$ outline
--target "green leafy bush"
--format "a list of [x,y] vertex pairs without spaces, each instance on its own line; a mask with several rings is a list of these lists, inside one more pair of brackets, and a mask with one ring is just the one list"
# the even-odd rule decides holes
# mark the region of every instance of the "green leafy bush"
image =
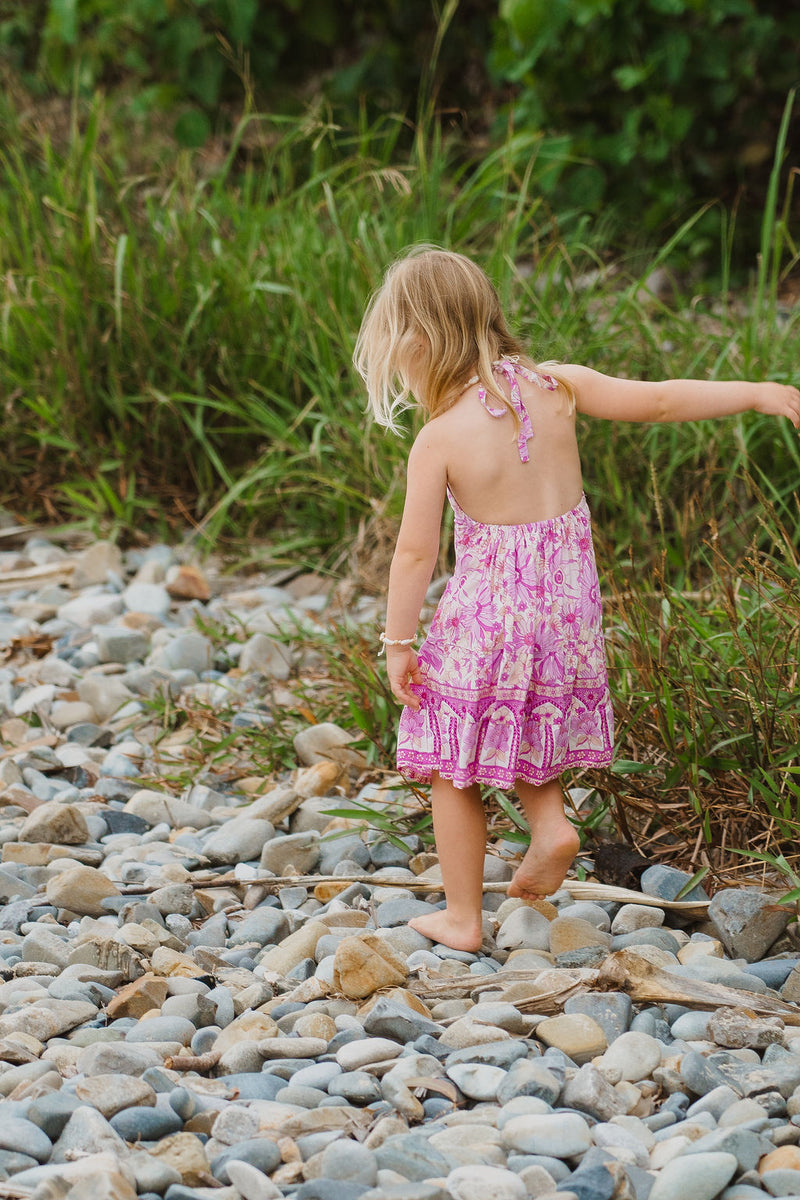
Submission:
[[[742,221],[754,236],[753,212],[761,212],[773,146],[787,92],[797,83],[800,48],[800,8],[777,0],[524,0],[500,0],[501,19],[491,59],[495,80],[514,88],[509,111],[516,127],[565,133],[573,161],[563,174],[557,199],[562,207],[598,212],[610,202],[647,231],[660,227],[688,204],[721,198],[728,204],[740,203]],[[707,252],[713,213],[696,230],[696,253]]]
[[[141,111],[176,111],[175,135],[186,146],[202,146],[211,132],[222,102],[241,93],[241,77],[263,105],[275,111],[300,110],[310,82],[355,117],[363,96],[372,112],[413,107],[421,75],[440,27],[441,13],[427,0],[394,0],[378,6],[366,6],[355,0],[178,0],[33,0],[4,0],[0,7],[0,55],[23,75],[26,85],[52,89],[62,94],[123,87],[134,93],[134,106]],[[483,64],[492,17],[480,0],[461,0],[459,26],[452,29],[439,61],[448,82],[449,103],[461,103],[481,92],[485,76]],[[449,0],[452,13],[459,0]]]

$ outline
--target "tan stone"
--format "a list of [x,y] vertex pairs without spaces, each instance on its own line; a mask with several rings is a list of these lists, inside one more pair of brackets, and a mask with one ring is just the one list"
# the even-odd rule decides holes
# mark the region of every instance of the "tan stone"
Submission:
[[303,1038],[312,1038],[323,1039],[327,1044],[336,1034],[337,1030],[334,1020],[325,1013],[316,1012],[302,1015],[294,1024],[292,1032]]
[[106,584],[109,571],[118,576],[122,574],[122,555],[120,549],[115,544],[105,541],[98,541],[85,549],[76,557],[71,583],[73,588],[79,589],[96,584]]
[[159,1009],[168,995],[168,986],[165,979],[149,973],[123,987],[107,1005],[106,1014],[109,1019],[124,1017],[139,1019],[148,1011],[153,1008]]
[[190,1133],[181,1132],[163,1139],[147,1151],[155,1158],[170,1165],[180,1173],[183,1183],[191,1188],[210,1184],[211,1180],[209,1164],[202,1143],[199,1138]]
[[408,972],[405,956],[396,951],[385,941],[372,932],[363,935],[346,938],[337,946],[334,957],[333,974],[334,986],[351,998],[365,997],[380,989],[405,983]]
[[39,800],[26,790],[12,784],[4,789],[0,795],[0,805],[4,806],[13,806],[18,807],[29,813],[42,805],[43,801]]
[[130,1075],[99,1074],[82,1080],[75,1087],[77,1097],[93,1107],[108,1119],[125,1108],[136,1106],[152,1107],[156,1105],[156,1094],[153,1088],[141,1079]]
[[120,928],[117,935],[120,942],[147,956],[151,955],[161,944],[161,940],[153,931],[146,928],[140,924],[131,922],[124,925]]
[[257,1044],[259,1052],[264,1058],[272,1060],[301,1058],[306,1059],[314,1059],[327,1052],[327,1039],[312,1037],[270,1036]]
[[238,894],[231,888],[211,888],[207,889],[195,889],[194,897],[206,913],[210,915],[232,904],[238,905],[240,901]]
[[403,1004],[429,1019],[433,1019],[430,1010],[421,999],[405,988],[398,987],[382,992],[380,997],[375,994],[357,1009],[359,1018],[366,1016],[379,999],[384,998]]
[[768,1153],[759,1161],[758,1171],[761,1176],[770,1171],[784,1169],[800,1171],[800,1147],[795,1145],[784,1145]]
[[123,614],[119,619],[120,624],[128,628],[147,633],[152,633],[163,626],[163,622],[156,615],[139,612],[130,611]]
[[160,976],[170,977],[174,976],[192,978],[199,978],[206,974],[205,969],[192,959],[189,955],[183,954],[164,946],[159,946],[154,952],[151,959],[151,964],[153,972]]
[[0,1039],[17,1032],[23,1032],[43,1043],[66,1032],[96,1016],[96,1009],[94,1005],[84,1001],[49,1001],[55,1007],[45,1007],[46,1001],[41,999],[39,1003],[26,1005],[12,1012],[6,1012],[0,1019]]
[[792,970],[780,991],[781,998],[791,1003],[796,1003],[800,1002],[800,965]]
[[313,893],[314,898],[322,903],[326,903],[347,889],[350,885],[349,881],[344,880],[340,882],[327,882],[315,885]]
[[264,784],[264,776],[247,776],[237,780],[236,785],[237,789],[247,795],[257,795],[263,790]]
[[422,851],[409,860],[409,867],[415,875],[421,874],[432,867],[438,865],[438,856],[435,852],[427,851]]
[[207,578],[199,568],[189,565],[179,565],[168,568],[166,579],[166,589],[171,597],[178,599],[198,599],[204,601],[210,599],[210,588]]
[[81,845],[90,840],[85,819],[77,806],[51,801],[39,806],[26,818],[18,834],[18,841],[36,843],[48,842],[62,845]]
[[553,1046],[561,1050],[579,1066],[589,1062],[607,1049],[607,1042],[604,1032],[597,1022],[585,1015],[576,1013],[547,1018],[536,1026],[536,1038],[548,1046]]
[[137,1191],[127,1178],[118,1171],[109,1172],[103,1171],[99,1172],[94,1171],[76,1180],[70,1188],[68,1193],[70,1200],[137,1200]]
[[131,948],[106,938],[94,937],[74,946],[70,951],[68,965],[83,964],[119,975],[127,981],[134,980],[144,974],[139,955]]
[[480,1024],[472,1020],[466,1015],[453,1022],[440,1037],[440,1043],[452,1049],[461,1049],[510,1039],[512,1035],[506,1031],[494,1026]]
[[268,1014],[257,1011],[247,1011],[224,1028],[218,1036],[214,1044],[214,1049],[222,1054],[233,1046],[243,1042],[252,1042],[256,1043],[264,1039],[277,1037],[280,1031],[276,1023]]
[[599,930],[591,923],[580,918],[565,916],[561,916],[553,919],[550,926],[550,950],[552,954],[557,955],[586,947],[599,946],[611,948],[611,936]]
[[342,764],[331,760],[324,760],[298,770],[293,786],[298,796],[307,799],[313,796],[325,795],[333,787],[337,784],[344,773],[345,769]]
[[678,950],[677,957],[680,963],[685,964],[695,959],[706,957],[723,958],[724,954],[722,945],[717,939],[706,941],[689,941]]
[[78,914],[99,917],[107,914],[108,910],[102,907],[101,899],[122,895],[119,890],[106,875],[97,869],[81,864],[61,871],[47,882],[46,889],[47,901],[59,908],[66,909]]
[[260,958],[259,963],[266,971],[274,972],[284,976],[305,958],[313,957],[320,937],[328,933],[328,927],[320,921],[311,919],[282,941],[279,945],[268,951]]
[[558,909],[548,901],[544,900],[528,901],[518,897],[506,898],[493,915],[494,920],[500,924],[513,912],[522,907],[533,908],[544,916],[550,921],[554,920],[558,915]]
[[63,1078],[58,1070],[54,1069],[34,1080],[23,1080],[5,1097],[10,1101],[21,1101],[25,1099],[34,1100],[61,1089]]
[[22,843],[8,842],[2,846],[2,859],[3,863],[11,862],[31,866],[44,866],[50,862],[50,853],[53,846],[49,843]]
[[50,714],[50,722],[56,729],[67,729],[75,724],[94,721],[95,714],[90,704],[77,699],[71,700],[65,700],[55,702]]
[[364,928],[370,920],[369,914],[365,910],[354,909],[337,912],[329,912],[315,918],[325,924],[330,928]]

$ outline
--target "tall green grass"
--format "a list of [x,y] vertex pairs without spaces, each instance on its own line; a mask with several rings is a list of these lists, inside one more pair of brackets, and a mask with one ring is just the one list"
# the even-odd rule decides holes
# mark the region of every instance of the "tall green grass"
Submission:
[[[75,103],[63,130],[28,111],[12,87],[0,102],[8,135],[0,151],[0,394],[0,432],[6,457],[2,501],[28,514],[80,520],[123,537],[136,529],[195,524],[201,541],[266,539],[276,561],[332,565],[359,527],[379,513],[392,521],[401,506],[403,445],[369,426],[349,359],[366,298],[391,258],[412,242],[432,241],[472,253],[495,277],[510,315],[539,356],[581,361],[615,375],[791,378],[798,336],[797,312],[779,310],[777,295],[793,243],[776,189],[764,224],[769,261],[763,258],[750,297],[677,296],[670,305],[647,293],[646,280],[690,231],[693,217],[655,254],[608,263],[600,231],[585,229],[565,243],[538,182],[553,168],[552,147],[536,136],[517,134],[478,156],[444,133],[428,104],[409,152],[399,150],[404,124],[400,117],[341,130],[322,109],[299,120],[249,112],[209,155],[176,150],[151,133],[140,138],[125,111]],[[800,466],[796,437],[789,428],[748,415],[715,424],[667,428],[586,423],[581,429],[587,484],[605,551],[612,561],[650,561],[655,543],[665,546],[678,581],[691,583],[701,541],[714,526],[745,545],[759,505],[746,471],[793,522],[790,501]],[[786,122],[779,138],[776,161],[785,153]]]

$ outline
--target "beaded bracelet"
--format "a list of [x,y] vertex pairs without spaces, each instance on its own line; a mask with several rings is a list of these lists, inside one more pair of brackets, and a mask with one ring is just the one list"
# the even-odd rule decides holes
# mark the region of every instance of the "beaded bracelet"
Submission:
[[401,645],[405,646],[412,645],[416,639],[415,636],[407,639],[389,639],[383,631],[379,636],[379,639],[381,643],[381,649],[379,652],[379,656],[383,654],[387,645]]

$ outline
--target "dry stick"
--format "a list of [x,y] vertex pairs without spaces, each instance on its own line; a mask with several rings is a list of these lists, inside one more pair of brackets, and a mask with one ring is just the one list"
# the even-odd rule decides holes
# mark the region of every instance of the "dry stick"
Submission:
[[520,1011],[547,1015],[561,1010],[568,999],[577,994],[589,991],[625,991],[635,1002],[674,1003],[693,1008],[732,1007],[755,1015],[780,1017],[787,1025],[800,1025],[800,1009],[797,1005],[754,993],[747,993],[722,985],[678,976],[651,963],[630,948],[611,953],[601,968],[546,968],[540,971],[504,971],[499,979],[497,975],[478,981],[464,977],[409,980],[406,988],[421,999],[459,998],[499,989],[506,983],[527,982],[542,989],[523,997],[515,997],[513,1003]]
[[57,563],[41,565],[2,573],[0,577],[0,592],[16,590],[20,583],[31,582],[40,583],[71,576],[75,567],[75,562],[68,560],[63,560]]
[[[341,876],[322,875],[257,876],[243,880],[231,872],[225,875],[214,875],[195,877],[187,882],[196,887],[248,886],[256,884],[275,890],[289,886],[313,887],[320,884],[341,884],[362,883],[380,887],[399,887],[407,890],[433,893],[444,891],[440,881],[396,879],[365,874]],[[710,901],[679,901],[650,896],[633,890],[584,881],[567,880],[561,886],[576,900],[600,900],[624,903],[632,903],[672,910],[690,916],[705,916]],[[158,884],[118,885],[122,894],[144,894],[158,889]],[[506,893],[508,884],[504,882],[484,882],[482,891],[492,893]]]
[[211,1070],[217,1065],[221,1057],[221,1052],[213,1049],[201,1055],[177,1055],[169,1057],[165,1060],[165,1068],[177,1071],[194,1071],[199,1073]]

